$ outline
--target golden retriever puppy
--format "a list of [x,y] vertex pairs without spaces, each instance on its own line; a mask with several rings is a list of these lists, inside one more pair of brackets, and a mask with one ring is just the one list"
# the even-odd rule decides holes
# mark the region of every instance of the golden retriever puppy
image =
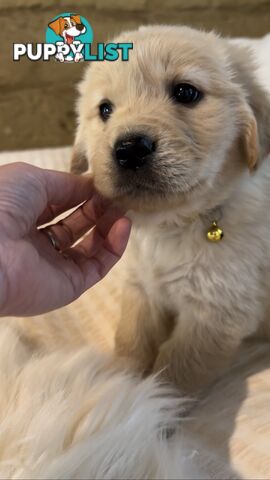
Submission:
[[250,51],[216,35],[184,27],[150,26],[122,34],[115,42],[134,42],[129,61],[99,62],[89,68],[80,86],[79,123],[74,150],[73,171],[85,170],[89,161],[97,190],[129,211],[134,221],[132,237],[127,252],[128,272],[123,291],[123,310],[116,337],[116,351],[121,355],[129,357],[138,370],[145,373],[155,370],[179,386],[182,392],[194,394],[215,379],[229,363],[243,340],[252,334],[267,320],[270,313],[270,157],[270,99],[256,80],[254,63]]

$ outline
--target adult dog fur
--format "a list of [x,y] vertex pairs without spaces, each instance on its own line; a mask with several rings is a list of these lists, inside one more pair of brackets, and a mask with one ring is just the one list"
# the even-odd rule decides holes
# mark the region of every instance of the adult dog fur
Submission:
[[[130,358],[140,372],[161,371],[185,392],[194,393],[216,378],[229,363],[242,341],[265,325],[269,315],[270,233],[270,100],[254,76],[255,67],[250,51],[216,35],[183,27],[153,26],[122,34],[115,42],[134,42],[129,62],[99,62],[89,68],[80,87],[79,122],[74,151],[73,172],[85,170],[89,161],[97,190],[130,211],[134,221],[133,233],[127,253],[129,270],[123,294],[123,310],[116,338],[116,352]],[[119,168],[115,161],[114,148],[119,138],[142,132],[152,138],[156,146],[150,162],[138,170],[130,171]],[[201,93],[201,99],[193,105],[177,104],[172,98],[173,87],[180,83],[193,84]],[[206,232],[214,220],[218,220],[224,231],[224,240],[214,244],[207,241]],[[112,112],[105,122],[100,116],[100,106],[104,101],[112,103]]]
[[0,440],[0,479],[124,479],[141,478],[162,479],[181,478],[200,478],[192,464],[191,452],[186,452],[179,434],[175,435],[170,441],[166,441],[165,429],[174,427],[176,421],[176,412],[183,407],[171,390],[160,386],[154,377],[141,380],[119,366],[110,353],[106,354],[96,351],[93,346],[70,350],[63,348],[50,353],[44,352],[34,356],[32,349],[23,340],[20,329],[12,325],[0,325],[0,358],[1,362],[0,375],[2,390],[0,401],[0,417],[1,421]]

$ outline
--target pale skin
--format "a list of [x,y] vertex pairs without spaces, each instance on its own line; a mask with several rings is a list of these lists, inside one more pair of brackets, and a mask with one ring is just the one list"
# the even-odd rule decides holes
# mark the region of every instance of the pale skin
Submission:
[[[71,302],[104,277],[123,254],[129,237],[131,227],[130,220],[96,193],[89,176],[82,176],[42,169],[21,163],[0,166],[0,316],[31,316],[53,310]],[[82,203],[85,202],[65,219],[50,227],[57,242],[58,251],[54,248],[47,234],[39,227],[54,220],[56,216]],[[72,245],[80,239],[79,244]]]

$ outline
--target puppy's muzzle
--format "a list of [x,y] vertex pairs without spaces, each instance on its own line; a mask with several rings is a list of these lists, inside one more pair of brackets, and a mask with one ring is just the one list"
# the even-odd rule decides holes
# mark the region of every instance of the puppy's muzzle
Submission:
[[116,143],[114,149],[114,157],[118,165],[123,168],[136,171],[147,163],[155,151],[156,147],[155,143],[150,137],[143,135],[136,135],[119,139]]

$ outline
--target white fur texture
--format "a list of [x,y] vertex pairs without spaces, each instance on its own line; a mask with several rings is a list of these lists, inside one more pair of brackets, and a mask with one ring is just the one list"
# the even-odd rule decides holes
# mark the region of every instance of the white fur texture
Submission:
[[179,435],[174,435],[169,441],[164,438],[165,429],[175,425],[180,403],[172,393],[158,385],[153,377],[142,381],[112,365],[112,357],[99,353],[92,348],[85,348],[75,352],[60,351],[47,355],[33,357],[29,349],[10,327],[0,326],[0,382],[1,386],[0,407],[1,422],[0,435],[0,478],[21,479],[86,479],[194,478],[183,458]]

